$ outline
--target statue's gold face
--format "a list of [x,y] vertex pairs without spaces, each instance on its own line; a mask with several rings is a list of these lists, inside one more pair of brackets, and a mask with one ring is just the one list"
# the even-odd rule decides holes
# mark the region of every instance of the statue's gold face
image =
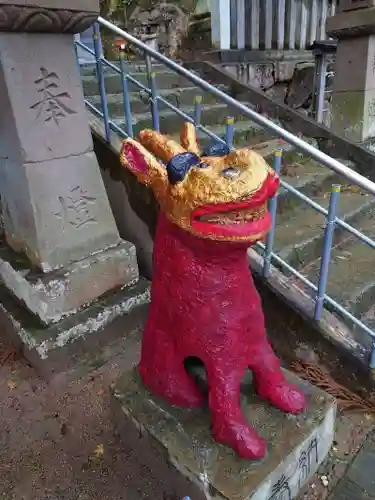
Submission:
[[[188,232],[202,238],[227,241],[246,241],[252,243],[262,238],[269,230],[271,222],[267,207],[267,200],[274,195],[279,185],[279,180],[274,172],[260,155],[249,149],[239,149],[220,156],[200,156],[195,128],[192,124],[186,122],[181,133],[181,145],[152,130],[145,130],[140,133],[139,142],[129,139],[124,141],[121,157],[122,164],[130,169],[142,183],[150,186],[153,190],[161,208],[169,220]],[[160,158],[167,166],[162,165],[155,157]]]

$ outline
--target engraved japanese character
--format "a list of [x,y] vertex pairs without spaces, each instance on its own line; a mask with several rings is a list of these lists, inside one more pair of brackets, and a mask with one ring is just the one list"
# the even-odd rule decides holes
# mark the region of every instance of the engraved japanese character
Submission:
[[72,98],[68,92],[59,92],[59,76],[54,72],[48,72],[46,68],[42,67],[40,70],[42,76],[33,82],[37,85],[37,91],[40,95],[40,100],[39,100],[29,108],[37,111],[36,119],[43,118],[46,123],[52,121],[58,125],[60,120],[65,117],[76,113],[67,103]]

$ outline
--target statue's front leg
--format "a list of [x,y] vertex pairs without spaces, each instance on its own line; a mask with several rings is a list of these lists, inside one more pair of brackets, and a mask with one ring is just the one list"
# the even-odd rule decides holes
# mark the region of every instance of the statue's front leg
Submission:
[[252,460],[258,460],[264,458],[267,452],[267,444],[246,421],[239,406],[240,386],[245,367],[240,368],[236,360],[220,359],[212,359],[205,362],[207,374],[209,390],[209,406],[211,411],[212,421],[212,431],[215,438],[218,442],[232,447],[241,457]]

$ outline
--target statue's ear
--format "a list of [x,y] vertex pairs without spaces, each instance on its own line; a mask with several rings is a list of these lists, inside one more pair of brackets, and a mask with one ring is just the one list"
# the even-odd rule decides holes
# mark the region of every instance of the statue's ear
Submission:
[[167,172],[165,167],[145,148],[138,142],[132,139],[126,139],[123,143],[120,157],[120,161],[122,165],[130,170],[137,178],[141,183],[154,188],[157,183],[158,186],[158,192],[163,184],[166,188],[168,181]]

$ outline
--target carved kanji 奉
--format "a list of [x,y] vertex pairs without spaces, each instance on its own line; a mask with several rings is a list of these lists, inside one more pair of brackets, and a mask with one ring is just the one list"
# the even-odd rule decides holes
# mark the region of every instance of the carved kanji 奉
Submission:
[[181,144],[150,129],[140,132],[139,142],[132,139],[124,141],[121,156],[122,164],[137,176],[139,181],[151,187],[160,205],[160,212],[154,246],[154,270],[149,315],[143,335],[141,359],[139,369],[143,382],[154,394],[167,399],[172,404],[191,408],[203,405],[204,397],[194,380],[184,368],[184,359],[197,356],[205,365],[208,382],[213,435],[218,442],[231,446],[240,456],[250,459],[260,459],[266,455],[267,444],[246,421],[239,406],[240,383],[246,369],[252,369],[256,390],[260,396],[282,411],[298,415],[305,407],[304,395],[297,388],[287,382],[280,368],[280,364],[266,337],[261,301],[253,282],[247,259],[247,248],[266,234],[271,224],[266,201],[275,194],[279,184],[277,176],[260,155],[250,149],[226,150],[224,146],[214,145],[200,156],[194,125],[186,123],[181,130]]

